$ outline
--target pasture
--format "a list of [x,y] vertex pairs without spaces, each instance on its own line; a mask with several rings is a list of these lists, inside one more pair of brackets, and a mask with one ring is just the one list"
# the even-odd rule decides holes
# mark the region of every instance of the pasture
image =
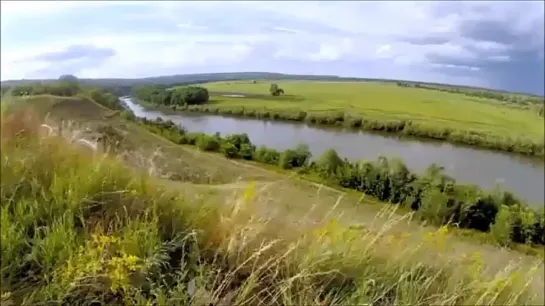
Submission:
[[[305,111],[311,114],[321,114],[340,112],[372,120],[407,120],[436,129],[449,128],[462,131],[471,131],[498,137],[510,136],[514,138],[523,137],[542,142],[544,135],[543,118],[532,111],[506,106],[495,100],[464,96],[458,94],[414,88],[403,88],[393,84],[362,82],[332,82],[260,81],[256,83],[245,81],[243,82],[222,82],[201,84],[212,94],[209,103],[211,107],[254,110],[259,111],[264,110],[290,112]],[[273,97],[269,93],[270,83],[276,83],[285,91],[285,95]],[[227,93],[248,94],[248,97],[225,97]]]

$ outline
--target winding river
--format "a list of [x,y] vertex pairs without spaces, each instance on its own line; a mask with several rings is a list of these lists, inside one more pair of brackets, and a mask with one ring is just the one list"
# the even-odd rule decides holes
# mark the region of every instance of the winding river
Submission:
[[223,135],[238,133],[247,133],[254,145],[263,145],[280,150],[293,148],[300,143],[306,143],[314,157],[318,156],[328,148],[334,148],[340,156],[353,160],[367,159],[374,160],[380,155],[388,157],[400,157],[412,171],[420,172],[433,163],[444,166],[447,174],[452,176],[459,182],[476,184],[484,189],[490,189],[500,183],[505,189],[530,202],[532,206],[540,206],[545,202],[544,187],[544,164],[542,160],[505,153],[458,146],[452,144],[401,138],[397,136],[334,128],[312,127],[304,123],[294,122],[267,121],[255,119],[227,117],[216,115],[207,115],[186,113],[168,114],[153,110],[147,110],[126,97],[122,99],[137,117],[152,119],[159,117],[181,124],[189,131],[211,134],[219,131]]

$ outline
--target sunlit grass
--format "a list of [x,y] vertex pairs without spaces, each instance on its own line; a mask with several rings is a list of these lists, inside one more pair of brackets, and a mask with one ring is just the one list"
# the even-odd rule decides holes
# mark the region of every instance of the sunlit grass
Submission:
[[[396,233],[390,230],[411,216],[394,214],[395,207],[380,211],[376,223],[352,226],[339,222],[336,213],[324,214],[318,221],[311,215],[301,217],[295,225],[279,213],[259,213],[264,189],[252,184],[224,200],[223,205],[207,205],[207,201],[197,202],[184,196],[178,191],[164,187],[146,173],[128,168],[116,160],[116,152],[85,150],[70,144],[78,137],[77,129],[63,129],[63,134],[49,132],[60,130],[50,124],[51,129],[41,127],[43,123],[30,110],[23,113],[2,114],[1,192],[1,288],[2,304],[28,305],[53,304],[88,305],[94,303],[113,305],[220,305],[350,305],[354,304],[397,305],[517,305],[532,304],[536,293],[534,277],[542,266],[532,269],[506,262],[502,269],[492,269],[478,252],[458,257],[451,256],[445,227],[428,232]],[[542,293],[536,300],[543,303]]]

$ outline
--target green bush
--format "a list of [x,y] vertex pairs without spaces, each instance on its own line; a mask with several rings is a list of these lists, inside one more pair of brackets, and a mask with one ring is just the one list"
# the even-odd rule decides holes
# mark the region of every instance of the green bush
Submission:
[[295,150],[296,154],[296,157],[294,162],[293,167],[301,167],[306,166],[311,157],[311,154],[308,145],[304,144],[298,144]]
[[327,174],[332,174],[336,172],[339,167],[343,165],[343,160],[338,156],[337,152],[333,149],[328,149],[323,153],[317,161],[316,164],[319,168],[320,170],[325,172]]
[[220,150],[225,157],[230,158],[234,158],[238,156],[238,151],[236,147],[231,143],[227,142],[224,142],[221,146]]
[[297,163],[298,155],[296,151],[295,150],[287,149],[280,154],[279,159],[279,166],[284,169],[290,169],[296,167]]
[[253,155],[253,153],[255,150],[255,148],[250,144],[244,143],[242,144],[241,144],[239,152],[240,157],[247,160],[251,160]]
[[205,135],[199,135],[196,140],[196,145],[200,150],[207,151],[218,151],[220,147],[220,143],[218,139],[216,137]]
[[278,165],[279,161],[280,154],[278,151],[271,148],[267,148],[266,146],[261,146],[254,152],[254,156],[253,159],[260,162],[267,164],[274,164]]
[[205,136],[203,133],[188,133],[181,138],[180,143],[181,144],[195,145],[199,137],[204,135]]

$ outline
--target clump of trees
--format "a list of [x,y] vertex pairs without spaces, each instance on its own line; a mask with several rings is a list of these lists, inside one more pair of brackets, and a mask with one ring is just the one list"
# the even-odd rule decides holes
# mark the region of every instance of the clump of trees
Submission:
[[355,190],[371,195],[384,202],[405,206],[416,211],[419,218],[438,225],[454,223],[461,228],[473,229],[484,232],[490,232],[491,237],[505,245],[520,243],[539,245],[545,244],[545,216],[543,211],[534,211],[509,192],[498,190],[486,192],[473,185],[457,184],[455,180],[444,173],[444,168],[433,164],[421,175],[412,174],[401,160],[380,157],[375,161],[367,161],[351,162],[338,156],[337,152],[332,149],[326,151],[315,161],[310,161],[311,155],[306,145],[301,145],[281,152],[264,146],[256,148],[246,134],[238,134],[222,137],[218,134],[211,136],[200,133],[187,133],[186,130],[171,121],[136,119],[151,131],[179,144],[197,145],[201,150],[221,152],[228,158],[241,158],[278,166],[287,169],[300,169],[318,176],[328,183]]
[[199,86],[184,86],[172,88],[165,88],[158,86],[145,86],[134,89],[133,96],[137,99],[159,105],[171,106],[176,105],[196,105],[205,104],[209,99],[209,93],[207,89]]
[[278,96],[282,94],[284,94],[284,90],[277,85],[277,84],[274,83],[270,85],[269,91],[272,96]]

